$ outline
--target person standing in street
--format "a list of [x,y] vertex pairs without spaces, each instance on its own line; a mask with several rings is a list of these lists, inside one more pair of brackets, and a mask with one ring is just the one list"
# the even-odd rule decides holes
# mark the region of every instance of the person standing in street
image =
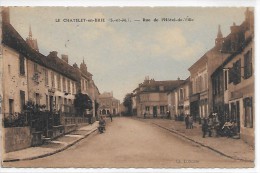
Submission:
[[208,127],[209,137],[212,137],[213,121],[213,114],[212,112],[209,116],[208,123]]
[[190,128],[189,127],[189,116],[186,114],[185,119],[185,121],[186,129]]
[[109,113],[109,117],[110,117],[112,123],[112,115],[113,114]]
[[204,139],[208,130],[208,124],[206,119],[204,117],[202,127],[203,137]]
[[193,117],[190,115],[188,115],[189,119],[189,129],[193,129]]

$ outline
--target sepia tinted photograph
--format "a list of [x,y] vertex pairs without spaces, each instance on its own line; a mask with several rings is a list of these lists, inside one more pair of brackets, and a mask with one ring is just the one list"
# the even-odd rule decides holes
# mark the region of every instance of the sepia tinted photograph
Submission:
[[255,44],[254,40],[255,26],[255,7],[85,7],[2,7],[1,12],[0,80],[1,154],[1,167],[6,168],[255,168]]

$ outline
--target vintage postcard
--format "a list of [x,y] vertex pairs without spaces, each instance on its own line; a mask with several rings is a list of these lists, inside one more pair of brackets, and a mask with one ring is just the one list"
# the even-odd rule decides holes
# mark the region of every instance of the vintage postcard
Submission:
[[2,167],[7,168],[255,168],[255,74],[255,23],[255,7],[100,7],[1,7],[0,88],[2,151]]

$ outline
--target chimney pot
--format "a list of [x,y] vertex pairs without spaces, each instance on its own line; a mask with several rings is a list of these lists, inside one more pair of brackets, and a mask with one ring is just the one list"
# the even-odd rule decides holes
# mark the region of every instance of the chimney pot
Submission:
[[61,59],[67,63],[68,63],[68,55],[66,55],[62,54],[61,57]]
[[58,52],[56,51],[52,51],[51,50],[50,55],[57,57]]
[[2,19],[3,23],[10,23],[10,16],[9,7],[2,7],[2,13],[1,11],[2,15]]

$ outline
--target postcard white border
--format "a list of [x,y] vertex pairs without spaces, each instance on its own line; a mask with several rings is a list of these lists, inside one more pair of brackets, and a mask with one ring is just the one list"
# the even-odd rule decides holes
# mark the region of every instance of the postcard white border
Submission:
[[[260,70],[259,49],[260,51],[259,42],[259,29],[260,1],[256,0],[184,0],[145,0],[141,1],[133,0],[101,0],[97,1],[85,0],[0,0],[0,6],[73,6],[79,6],[83,7],[92,6],[117,6],[121,7],[126,6],[147,6],[156,7],[161,6],[188,7],[186,6],[193,7],[239,7],[248,6],[255,7],[255,25],[256,29],[255,36],[255,43],[256,49],[255,56],[257,57],[255,60],[256,67],[259,67],[255,69],[255,75],[258,76],[260,75]],[[240,173],[244,172],[249,173],[253,173],[260,172],[259,149],[260,142],[259,139],[259,129],[260,124],[259,120],[260,110],[259,106],[256,106],[256,114],[255,119],[256,123],[255,132],[255,142],[256,140],[255,151],[256,156],[255,159],[255,168],[243,169],[222,169],[218,168],[212,169],[196,169],[192,168],[186,169],[135,169],[131,168],[127,169],[84,169],[80,168],[60,169],[52,169],[40,168],[34,169],[24,168],[20,169],[12,168],[0,168],[0,172],[6,173],[17,172],[22,172],[26,173],[31,172],[39,173],[46,172],[65,172],[63,173],[72,172],[96,172],[100,173],[109,172],[130,172],[128,173],[137,172],[153,172],[160,172],[164,173],[175,172],[181,172],[179,173],[190,172],[201,173],[212,172],[214,173],[221,172],[225,173],[230,172],[234,173],[235,172]],[[259,92],[260,84],[259,77],[255,77],[255,99],[255,105],[259,105],[260,94]]]

